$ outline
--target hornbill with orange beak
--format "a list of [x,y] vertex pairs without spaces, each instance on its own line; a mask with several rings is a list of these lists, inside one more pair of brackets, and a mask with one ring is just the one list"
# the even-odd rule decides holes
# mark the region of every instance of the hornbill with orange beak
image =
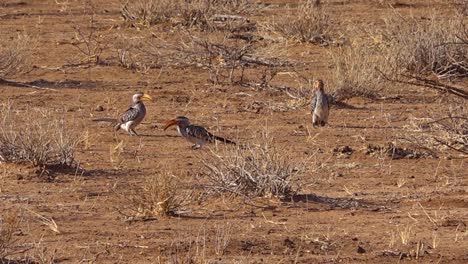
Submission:
[[225,138],[214,135],[209,132],[203,127],[197,125],[193,125],[188,118],[183,116],[176,117],[178,118],[167,121],[165,125],[164,130],[174,125],[177,125],[177,130],[181,136],[185,138],[188,141],[194,144],[191,149],[199,149],[204,145],[208,143],[214,143],[216,140],[228,144],[232,144],[236,145],[236,142],[230,140]]

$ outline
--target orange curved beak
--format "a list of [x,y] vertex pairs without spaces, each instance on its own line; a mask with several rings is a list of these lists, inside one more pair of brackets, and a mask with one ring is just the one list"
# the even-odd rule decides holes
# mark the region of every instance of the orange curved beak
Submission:
[[164,131],[168,128],[174,125],[178,125],[178,121],[177,121],[174,119],[167,121],[164,127]]

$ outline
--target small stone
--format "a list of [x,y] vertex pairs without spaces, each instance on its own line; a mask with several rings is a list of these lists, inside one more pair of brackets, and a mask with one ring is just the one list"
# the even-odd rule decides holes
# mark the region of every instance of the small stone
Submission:
[[176,102],[181,103],[186,103],[190,102],[190,99],[192,99],[188,96],[176,96],[175,99]]
[[98,105],[95,110],[95,111],[100,112],[104,111],[104,107],[100,105]]
[[284,245],[289,248],[295,248],[295,244],[291,239],[287,238],[284,240]]
[[366,253],[366,251],[363,247],[359,246],[358,245],[357,253],[361,254]]
[[333,152],[339,154],[341,156],[350,157],[348,156],[352,155],[354,151],[351,147],[347,146],[338,146],[333,149]]
[[331,177],[342,177],[345,176],[341,173],[337,172],[333,172],[331,175],[333,176]]

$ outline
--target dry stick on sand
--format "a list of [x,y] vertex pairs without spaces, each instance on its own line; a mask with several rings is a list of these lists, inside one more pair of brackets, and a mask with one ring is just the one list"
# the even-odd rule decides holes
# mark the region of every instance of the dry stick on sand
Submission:
[[444,117],[436,120],[424,123],[424,125],[427,125],[435,123],[440,123],[438,122],[443,121],[449,119],[457,119],[468,120],[468,117],[460,116],[447,116],[449,117]]
[[62,233],[60,232],[56,223],[53,219],[54,218],[48,218],[27,208],[24,208],[30,213],[38,218],[40,222],[48,227],[54,232],[58,234]]
[[435,137],[432,138],[439,143],[448,147],[453,150],[457,151],[464,154],[468,155],[468,151],[465,151],[463,148],[459,149],[449,145],[448,143]]
[[392,78],[388,76],[380,70],[376,68],[376,70],[385,80],[399,83],[412,85],[416,86],[429,88],[440,91],[449,93],[455,95],[464,99],[468,99],[468,92],[465,91],[457,87],[452,86],[445,84],[440,83],[429,79],[418,76],[412,75],[400,75],[409,79],[413,79],[416,81],[408,81],[397,79]]
[[41,90],[47,90],[54,91],[58,92],[58,90],[56,89],[45,87],[41,87],[24,83],[12,81],[7,80],[3,79],[0,78],[0,84],[5,84],[10,86],[23,87],[31,88]]

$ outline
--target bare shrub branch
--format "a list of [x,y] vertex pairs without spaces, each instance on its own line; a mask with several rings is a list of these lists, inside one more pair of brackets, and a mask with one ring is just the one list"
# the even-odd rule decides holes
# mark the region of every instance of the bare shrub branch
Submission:
[[204,67],[208,65],[208,59],[205,53],[201,51],[192,40],[192,34],[186,32],[173,38],[164,38],[153,35],[151,38],[136,38],[128,36],[120,36],[117,46],[117,50],[119,58],[120,65],[127,68],[139,71],[145,71],[152,68],[175,67],[185,67],[189,66]]
[[18,35],[18,37],[11,41],[11,40],[6,41],[0,40],[0,79],[10,78],[17,76],[25,72],[30,69],[29,60],[30,53],[29,52],[32,44],[30,39],[28,35]]
[[278,33],[282,36],[288,39],[294,39],[300,42],[324,45],[331,43],[331,31],[332,33],[330,18],[326,10],[323,9],[320,5],[316,4],[316,1],[306,0],[301,2],[297,8],[291,9],[285,14],[275,17],[265,25],[267,31],[274,33]]
[[450,85],[444,84],[440,82],[416,75],[402,74],[401,76],[406,79],[401,79],[397,78],[393,79],[389,77],[379,70],[377,70],[385,80],[393,82],[407,84],[424,87],[436,90],[442,92],[446,92],[450,94],[455,95],[464,99],[468,99],[468,92],[460,88]]
[[290,66],[294,63],[282,59],[283,52],[275,45],[271,45],[250,40],[234,39],[231,38],[232,34],[225,31],[222,37],[215,37],[211,38],[206,36],[199,37],[190,35],[189,37],[191,41],[189,45],[185,45],[187,52],[198,56],[198,62],[200,62],[208,68],[211,82],[218,84],[229,84],[252,85],[252,81],[245,78],[245,71],[251,69],[256,69],[260,68],[264,70],[259,80],[253,81],[257,87],[257,84],[263,88],[267,87],[276,75],[278,67]]
[[21,219],[17,210],[9,210],[8,212],[2,213],[2,217],[0,220],[0,262],[6,261],[6,258],[14,254],[19,253],[19,251],[16,247],[17,239],[14,238],[14,233],[18,231],[19,226]]
[[381,38],[386,48],[382,50],[389,63],[390,67],[387,72],[391,71],[395,74],[408,73],[420,75],[435,74],[440,78],[457,77],[468,76],[468,43],[459,40],[463,31],[463,20],[456,16],[447,18],[438,17],[434,15],[427,20],[422,20],[410,17],[406,18],[396,15],[385,18],[385,26],[381,32],[376,32]]
[[95,8],[90,2],[85,2],[83,9],[83,16],[85,20],[84,23],[73,19],[73,23],[71,25],[75,33],[74,41],[69,43],[74,47],[83,55],[85,63],[94,64],[96,65],[102,62],[102,54],[107,48],[110,42],[106,37],[106,36],[102,34],[96,19]]
[[160,23],[165,22],[176,15],[178,8],[178,1],[166,0],[151,0],[147,1],[143,0],[136,0],[134,1],[125,1],[122,5],[121,14],[125,21],[132,23],[132,25],[138,28],[142,26],[145,27]]
[[67,129],[64,119],[59,119],[53,118],[51,114],[47,112],[37,112],[30,110],[26,115],[17,115],[11,107],[11,104],[3,104],[1,107],[0,120],[0,159],[9,162],[21,163],[25,162],[30,163],[35,166],[43,167],[54,166],[73,167],[77,166],[75,155],[76,146],[81,141],[71,131]]
[[150,50],[146,50],[147,42],[140,38],[132,38],[124,36],[119,36],[119,41],[116,42],[116,50],[118,58],[119,65],[125,68],[133,70],[144,73],[148,71],[151,68],[155,68],[167,66],[161,60],[159,54],[153,54]]
[[235,231],[235,224],[231,223],[226,222],[226,223],[218,225],[215,225],[214,246],[214,250],[216,255],[221,256],[225,254],[231,242],[231,240]]
[[386,88],[384,80],[396,83],[408,84],[446,91],[455,95],[466,97],[466,93],[459,89],[437,82],[432,81],[425,77],[434,75],[439,79],[451,78],[468,76],[468,40],[463,20],[458,15],[447,18],[438,17],[434,15],[424,20],[412,17],[402,17],[398,12],[384,18],[384,26],[369,29],[364,32],[360,29],[354,31],[348,45],[331,54],[334,67],[333,82],[335,89],[334,94],[337,99],[343,99],[353,96],[374,96]]
[[181,9],[180,12],[181,24],[187,27],[192,27],[196,26],[205,29],[211,28],[210,18],[215,14],[216,10],[216,6],[214,5],[214,1],[208,0],[191,0],[184,4],[179,5]]
[[213,151],[211,157],[203,161],[203,163],[206,169],[203,173],[207,178],[209,182],[208,188],[221,193],[225,192],[246,197],[288,197],[296,193],[298,187],[295,186],[296,176],[305,170],[305,163],[293,162],[282,154],[272,143],[272,139],[265,133],[259,140],[257,145],[250,144],[242,147],[234,148],[228,148],[221,151]]
[[355,96],[359,96],[371,98],[375,98],[380,89],[379,82],[380,78],[372,65],[380,65],[381,58],[376,51],[370,48],[368,44],[360,42],[357,42],[352,45],[334,50],[331,54],[331,61],[334,66],[332,74],[332,83],[331,87],[335,89],[330,92],[337,101],[340,101]]
[[121,13],[125,21],[130,23],[137,28],[149,26],[166,22],[170,22],[177,25],[181,25],[185,27],[196,27],[205,30],[209,30],[216,29],[216,20],[218,23],[220,19],[229,20],[236,18],[234,15],[242,14],[251,12],[257,8],[247,0],[177,0],[173,1],[167,0],[152,0],[148,1],[138,0],[136,1],[127,1],[122,4]]
[[52,231],[55,233],[59,234],[61,233],[59,230],[58,226],[52,217],[47,217],[36,212],[26,208],[26,210],[34,216],[37,217],[37,221],[46,226]]
[[290,66],[294,63],[282,59],[284,52],[276,45],[271,45],[250,40],[246,40],[235,38],[231,38],[232,34],[228,31],[210,35],[187,31],[183,34],[179,35],[175,40],[169,41],[155,36],[148,39],[121,37],[120,47],[118,51],[121,66],[128,68],[138,70],[143,70],[151,68],[174,67],[183,67],[192,66],[208,70],[210,81],[217,84],[244,84],[250,82],[244,78],[245,70],[257,68],[266,68],[264,77],[257,81],[264,86],[275,76],[277,67]]
[[405,143],[409,143],[415,146],[423,147],[435,151],[443,152],[452,151],[464,154],[466,158],[468,154],[468,108],[462,99],[462,102],[450,105],[447,113],[429,118],[419,119],[413,118],[412,122],[406,127],[404,134],[399,135],[401,141]]

